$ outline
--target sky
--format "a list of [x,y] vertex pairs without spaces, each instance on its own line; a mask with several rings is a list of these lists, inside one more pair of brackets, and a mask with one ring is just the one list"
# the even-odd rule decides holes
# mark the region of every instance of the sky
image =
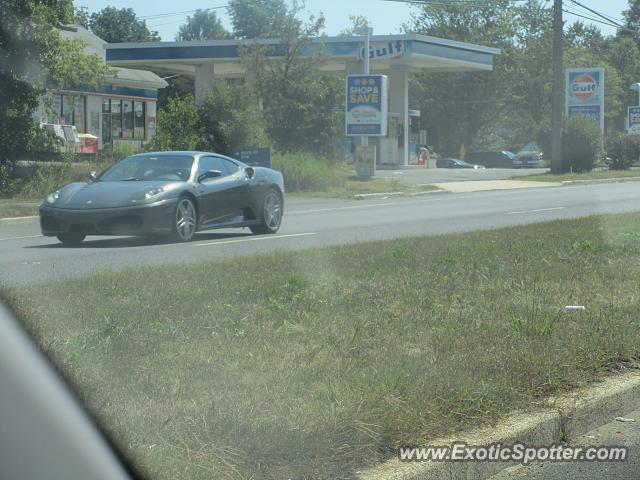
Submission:
[[[342,30],[350,26],[349,15],[363,15],[369,19],[373,26],[375,34],[384,34],[399,33],[404,22],[409,21],[412,10],[410,6],[398,2],[379,0],[305,0],[306,11],[316,14],[322,12],[326,18],[326,31],[328,35],[336,35]],[[190,11],[200,8],[208,8],[227,5],[225,0],[159,0],[74,0],[76,7],[86,6],[90,13],[98,11],[107,6],[114,6],[118,8],[133,8],[140,18],[153,15]],[[178,28],[190,13],[183,13],[174,16],[146,20],[150,29],[158,31],[163,41],[173,41]],[[621,12],[627,8],[627,0],[580,0],[581,3],[597,11],[619,20],[622,16]],[[217,10],[225,26],[230,30],[230,22],[224,9]],[[585,15],[595,17],[566,0],[565,7],[573,11],[582,11]],[[606,35],[614,34],[616,29],[594,22]],[[566,20],[570,22],[579,18],[565,13]],[[583,19],[584,23],[594,23]]]

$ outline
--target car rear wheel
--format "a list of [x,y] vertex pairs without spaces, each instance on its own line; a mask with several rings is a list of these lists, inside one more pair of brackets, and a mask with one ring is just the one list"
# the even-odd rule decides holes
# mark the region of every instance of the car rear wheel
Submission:
[[249,227],[254,234],[275,234],[279,229],[281,224],[283,213],[283,203],[282,198],[279,192],[272,188],[266,193],[263,203],[263,207],[261,221],[259,225]]
[[179,241],[184,242],[191,241],[197,229],[197,215],[195,206],[191,198],[187,197],[181,197],[176,206],[174,217],[174,238]]
[[65,234],[61,234],[57,236],[58,240],[65,245],[72,246],[78,246],[83,242],[87,235],[82,234],[70,233]]

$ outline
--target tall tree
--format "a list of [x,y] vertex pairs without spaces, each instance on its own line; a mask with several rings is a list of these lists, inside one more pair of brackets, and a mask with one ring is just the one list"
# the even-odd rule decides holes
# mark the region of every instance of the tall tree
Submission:
[[236,38],[260,38],[277,37],[284,27],[283,23],[287,17],[288,8],[283,0],[231,0],[229,3],[229,13],[233,27],[233,33]]
[[94,81],[102,77],[108,70],[97,57],[88,57],[83,54],[83,46],[79,42],[62,39],[54,27],[73,21],[73,5],[71,0],[0,0],[0,97],[0,193],[8,193],[13,166],[16,160],[25,155],[44,138],[43,132],[32,118],[32,113],[38,108],[39,99],[48,88],[69,88]]
[[280,41],[277,47],[256,44],[248,45],[242,52],[243,61],[248,71],[253,73],[255,86],[262,101],[266,132],[274,147],[281,151],[311,151],[317,153],[325,153],[331,149],[339,135],[339,119],[334,112],[334,107],[340,103],[341,83],[339,79],[322,75],[319,68],[326,60],[322,53],[309,54],[311,39],[320,35],[324,27],[324,17],[310,18],[306,23],[299,20],[297,16],[302,9],[296,1],[276,23],[278,26],[277,37]]
[[99,12],[91,14],[89,21],[89,27],[93,33],[104,40],[109,43],[134,42],[160,41],[160,37],[156,31],[150,31],[147,26],[145,20],[139,20],[132,8],[127,8],[119,9],[109,6],[103,9]]
[[201,40],[211,40],[229,38],[230,34],[223,26],[215,11],[204,9],[199,9],[191,16],[187,17],[186,23],[180,26],[178,34],[176,36],[176,40],[180,41]]
[[348,17],[352,25],[342,30],[339,35],[344,36],[351,36],[360,35],[362,30],[372,27],[369,21],[365,16],[361,15],[352,15]]

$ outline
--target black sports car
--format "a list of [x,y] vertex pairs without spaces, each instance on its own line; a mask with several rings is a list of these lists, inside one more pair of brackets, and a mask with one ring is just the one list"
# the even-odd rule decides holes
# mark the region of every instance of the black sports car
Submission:
[[198,230],[233,227],[249,227],[254,234],[273,234],[280,228],[284,207],[284,184],[282,173],[263,167],[250,167],[234,159],[217,154],[202,152],[175,151],[138,154],[125,158],[97,177],[93,173],[89,174],[89,181],[69,184],[49,195],[39,209],[41,230],[44,236],[56,236],[64,244],[80,244],[87,235],[154,235],[169,236],[178,241],[190,241]]

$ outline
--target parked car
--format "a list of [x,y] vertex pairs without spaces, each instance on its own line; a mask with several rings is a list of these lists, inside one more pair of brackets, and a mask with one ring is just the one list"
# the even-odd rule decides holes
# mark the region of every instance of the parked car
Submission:
[[512,159],[506,151],[477,151],[468,153],[465,157],[465,161],[472,164],[478,164],[490,168],[512,168],[513,166]]
[[485,169],[484,165],[471,164],[465,161],[458,159],[446,158],[436,160],[436,168],[465,169]]
[[543,156],[542,152],[536,151],[521,151],[516,154],[512,160],[513,166],[517,168],[522,167],[534,167],[538,166],[542,162]]
[[542,151],[538,145],[534,142],[530,142],[524,146],[517,152],[513,158],[513,164],[515,168],[524,167],[533,167],[537,166],[541,163],[543,159],[543,155]]

